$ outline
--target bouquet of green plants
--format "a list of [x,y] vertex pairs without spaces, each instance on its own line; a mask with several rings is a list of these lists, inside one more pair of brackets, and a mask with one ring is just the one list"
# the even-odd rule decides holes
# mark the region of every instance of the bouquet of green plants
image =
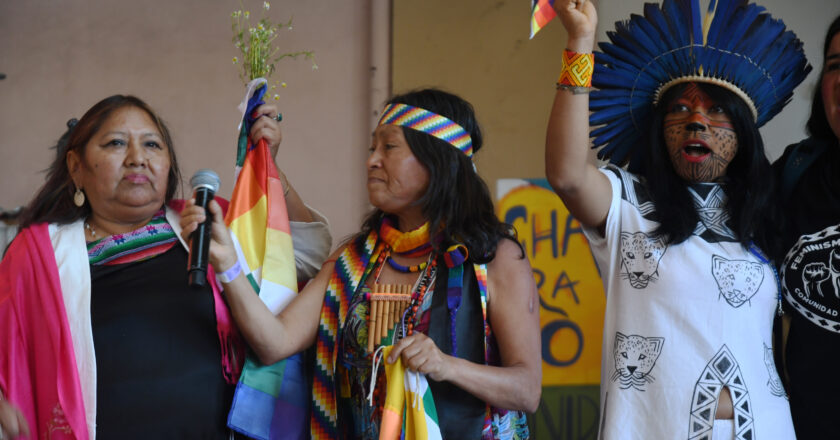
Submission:
[[[231,13],[233,36],[232,40],[235,46],[239,50],[241,57],[237,56],[233,57],[233,64],[240,66],[239,76],[245,84],[257,78],[263,78],[267,80],[276,70],[276,63],[285,58],[297,59],[301,57],[312,62],[312,69],[316,71],[318,67],[314,60],[314,52],[305,50],[289,52],[280,51],[276,41],[281,32],[293,30],[291,18],[286,22],[273,23],[267,14],[270,9],[270,2],[264,1],[261,10],[261,18],[253,25],[251,21],[251,13],[243,7]],[[278,85],[285,88],[287,84],[278,78],[271,86],[272,91],[276,89]],[[273,98],[278,99],[278,95],[274,93]]]

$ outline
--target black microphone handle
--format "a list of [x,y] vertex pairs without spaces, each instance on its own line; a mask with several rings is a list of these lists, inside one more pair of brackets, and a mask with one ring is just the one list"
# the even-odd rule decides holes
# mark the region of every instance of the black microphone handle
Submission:
[[[189,285],[193,287],[200,287],[206,284],[207,271],[212,225],[212,218],[210,213],[206,210],[207,216],[205,221],[199,224],[196,230],[192,232],[191,237],[188,273]],[[196,189],[194,195],[196,205],[206,209],[209,203],[214,198],[214,192],[209,188],[201,187]]]

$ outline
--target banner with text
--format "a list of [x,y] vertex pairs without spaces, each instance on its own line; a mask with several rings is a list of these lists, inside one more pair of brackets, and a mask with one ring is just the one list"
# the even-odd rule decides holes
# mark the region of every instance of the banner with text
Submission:
[[543,369],[543,393],[539,410],[531,419],[532,439],[594,439],[597,434],[601,349],[605,296],[598,269],[580,225],[571,215],[545,179],[500,179],[497,184],[497,212],[501,220],[513,225],[531,263],[539,292]]

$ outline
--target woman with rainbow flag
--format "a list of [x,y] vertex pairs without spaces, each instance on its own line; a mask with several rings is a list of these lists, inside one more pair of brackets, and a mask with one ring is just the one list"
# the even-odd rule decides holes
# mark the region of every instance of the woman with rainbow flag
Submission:
[[[362,231],[338,249],[315,277],[276,318],[249,290],[243,275],[225,284],[226,298],[246,340],[266,365],[316,344],[316,367],[312,395],[310,431],[312,438],[455,438],[520,439],[529,437],[523,411],[536,411],[541,390],[541,365],[537,291],[530,266],[510,226],[497,220],[487,187],[474,168],[472,155],[482,147],[482,137],[470,104],[456,96],[437,90],[420,90],[390,99],[374,132],[367,163],[369,200],[375,208],[362,225]],[[235,251],[226,234],[215,234],[213,266],[224,271],[236,260]],[[372,312],[388,300],[379,300],[383,286],[401,286],[404,302],[389,311],[393,319],[380,326],[384,315]],[[183,213],[185,235],[206,218],[199,208]]]
[[[158,115],[143,101],[133,96],[113,95],[93,105],[60,141],[45,183],[23,214],[21,231],[0,264],[0,438],[28,436],[39,439],[147,438],[230,439],[226,421],[244,357],[245,348],[210,267],[203,288],[187,287],[187,243],[180,239],[179,211],[184,202],[173,200],[181,178],[169,131]],[[305,276],[312,276],[329,251],[330,238],[326,223],[309,211],[291,188],[287,196],[297,269]],[[249,135],[263,140],[276,152],[281,138],[274,106],[260,106]]]

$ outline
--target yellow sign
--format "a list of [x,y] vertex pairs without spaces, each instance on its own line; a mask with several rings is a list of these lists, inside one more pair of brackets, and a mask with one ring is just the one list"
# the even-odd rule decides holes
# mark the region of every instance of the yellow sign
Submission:
[[498,181],[499,194],[497,207],[499,217],[516,228],[519,240],[523,245],[532,266],[540,297],[543,370],[543,386],[598,384],[600,380],[600,367],[603,319],[606,300],[598,269],[580,225],[570,214],[560,199],[548,186],[545,180],[502,179]]

